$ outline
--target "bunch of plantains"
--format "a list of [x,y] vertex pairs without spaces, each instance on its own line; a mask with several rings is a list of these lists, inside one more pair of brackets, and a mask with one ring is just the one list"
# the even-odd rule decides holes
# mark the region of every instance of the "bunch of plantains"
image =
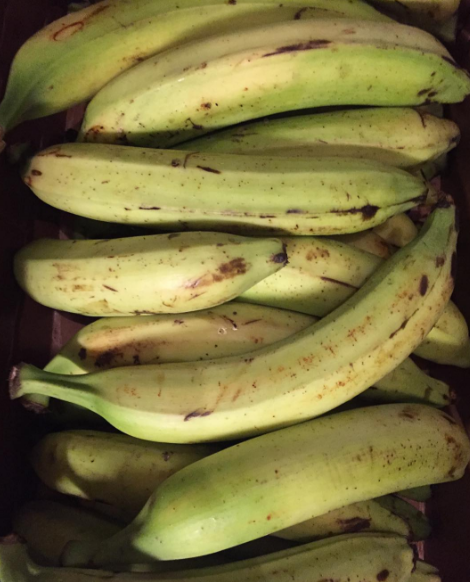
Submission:
[[470,92],[470,78],[435,36],[452,39],[456,0],[373,2],[377,9],[361,0],[105,0],[75,11],[45,27],[22,46],[13,62],[0,113],[0,137],[25,120],[47,116],[88,100],[78,140],[36,152],[21,168],[23,180],[44,203],[94,222],[106,233],[106,223],[118,224],[123,236],[33,241],[16,254],[13,273],[25,293],[49,308],[96,318],[68,341],[43,370],[23,362],[10,371],[10,396],[49,419],[51,431],[34,446],[30,461],[41,482],[36,498],[14,515],[12,535],[0,542],[1,582],[189,581],[200,582],[440,582],[436,568],[416,558],[414,544],[429,537],[431,525],[422,510],[432,485],[461,478],[470,459],[470,440],[449,407],[456,397],[450,386],[426,373],[414,356],[438,363],[470,368],[470,343],[467,323],[451,298],[454,287],[457,234],[456,211],[452,198],[440,189],[438,176],[460,137],[458,125],[443,117],[442,104],[461,102]]

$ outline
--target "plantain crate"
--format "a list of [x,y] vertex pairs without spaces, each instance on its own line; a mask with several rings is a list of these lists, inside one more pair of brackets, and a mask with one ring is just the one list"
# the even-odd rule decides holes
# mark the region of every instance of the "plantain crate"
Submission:
[[[73,217],[50,207],[38,200],[20,180],[17,168],[8,163],[7,156],[3,153],[0,157],[0,366],[3,382],[0,392],[0,536],[9,534],[12,515],[24,501],[31,497],[38,484],[28,462],[29,451],[44,429],[16,400],[13,404],[8,397],[7,378],[10,367],[22,359],[42,367],[74,333],[90,319],[47,309],[26,297],[14,280],[12,266],[13,254],[32,239],[41,237],[66,238],[74,221]],[[435,486],[432,500],[426,503],[425,511],[433,523],[432,537],[419,548],[423,558],[440,569],[443,582],[470,582],[470,470],[460,481]],[[460,211],[457,284],[453,298],[470,323],[470,97],[465,102],[448,108],[447,113],[461,127],[462,137],[459,147],[450,154],[449,167],[443,179],[444,190],[453,195]],[[24,41],[47,23],[66,13],[68,1],[64,0],[0,0],[0,95],[4,92],[9,68],[14,55]],[[79,107],[62,114],[24,124],[9,136],[9,144],[29,141],[35,150],[67,140],[69,128],[76,126],[84,109]],[[470,371],[446,366],[431,367],[432,374],[450,383],[457,393],[458,400],[451,413],[459,415],[470,435]],[[470,0],[463,0],[460,8],[458,42],[451,50],[459,63],[470,71]]]

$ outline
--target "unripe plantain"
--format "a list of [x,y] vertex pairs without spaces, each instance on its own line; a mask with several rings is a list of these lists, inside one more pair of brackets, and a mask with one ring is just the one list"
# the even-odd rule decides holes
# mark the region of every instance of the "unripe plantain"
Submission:
[[401,106],[420,105],[430,100],[445,103],[462,101],[470,91],[470,79],[465,71],[458,68],[445,48],[428,33],[395,23],[382,23],[357,20],[326,19],[317,21],[292,22],[254,28],[187,44],[147,60],[115,79],[94,97],[88,105],[79,138],[83,141],[129,144],[147,147],[170,147],[206,133],[245,121],[278,113],[314,107],[354,105]]
[[136,561],[137,555],[155,559],[177,559],[208,554],[267,535],[348,504],[380,496],[402,488],[458,479],[462,476],[470,458],[470,443],[464,430],[450,417],[443,412],[424,405],[394,404],[354,410],[330,415],[242,442],[186,467],[168,479],[156,490],[135,520],[117,535],[99,544],[73,544],[66,548],[63,558],[66,565],[101,567],[114,563],[130,564]]
[[33,449],[32,464],[38,476],[48,487],[65,494],[91,500],[97,500],[124,509],[128,518],[133,518],[142,508],[156,487],[170,476],[182,468],[215,452],[219,449],[208,445],[166,445],[144,441],[120,434],[81,430],[71,430],[47,435]]
[[178,149],[190,151],[295,157],[353,157],[371,159],[397,167],[410,168],[436,158],[456,146],[460,135],[459,128],[454,122],[409,108],[392,108],[382,107],[334,111],[326,113],[317,113],[257,121],[210,134],[180,145]]
[[238,233],[312,235],[342,234],[364,230],[379,224],[392,215],[412,208],[425,200],[429,187],[424,180],[403,170],[372,161],[349,158],[306,158],[252,157],[235,155],[124,147],[117,145],[74,143],[50,147],[31,158],[23,173],[24,181],[40,199],[53,206],[81,216],[100,220],[176,231],[190,229],[232,231]]
[[38,302],[53,308],[93,316],[122,316],[134,314],[177,313],[211,307],[230,300],[263,278],[279,270],[287,260],[282,243],[275,239],[252,239],[219,233],[190,232],[165,235],[154,235],[107,240],[60,240],[40,239],[29,244],[16,254],[14,265],[16,279],[23,289]]

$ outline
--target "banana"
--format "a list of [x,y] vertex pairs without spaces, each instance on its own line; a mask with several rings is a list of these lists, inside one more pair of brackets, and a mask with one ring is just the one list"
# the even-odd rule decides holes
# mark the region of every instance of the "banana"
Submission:
[[135,520],[115,536],[98,544],[74,543],[64,548],[63,565],[75,566],[102,567],[112,563],[129,564],[136,562],[137,556],[162,560],[186,558],[213,553],[281,530],[345,505],[387,494],[394,490],[433,482],[454,480],[461,477],[470,458],[470,442],[464,430],[449,415],[425,405],[391,404],[337,413],[248,440],[198,461],[176,473],[159,486]]
[[427,486],[414,487],[403,490],[397,493],[402,497],[416,501],[420,502],[424,502],[430,499],[432,495],[432,491],[430,485],[425,485]]
[[398,247],[402,247],[414,240],[418,234],[418,230],[415,224],[405,213],[401,213],[390,218],[381,225],[374,228],[374,232],[384,239],[388,243]]
[[339,234],[364,230],[379,224],[394,214],[405,211],[424,201],[429,188],[425,181],[402,170],[371,161],[348,158],[316,159],[300,158],[252,157],[229,154],[201,154],[182,151],[133,148],[113,145],[76,143],[53,146],[31,158],[23,174],[24,181],[40,199],[53,206],[80,216],[107,221],[173,230],[197,229],[304,235],[313,234]]
[[[60,566],[60,557],[66,544],[71,541],[101,541],[115,534],[123,527],[121,523],[99,515],[92,511],[52,501],[38,500],[29,502],[22,507],[13,518],[13,527],[16,534],[26,541],[29,555],[38,564],[44,566]],[[225,557],[218,554],[191,560],[158,562],[139,567],[138,570],[164,572],[191,568],[212,566],[226,563]]]
[[353,247],[374,255],[383,259],[389,258],[392,254],[392,250],[389,244],[381,237],[372,230],[366,230],[358,233],[346,234],[328,237],[339,242],[344,243]]
[[280,538],[304,543],[318,539],[346,533],[362,531],[375,532],[389,532],[404,536],[413,541],[423,540],[430,532],[420,524],[428,525],[426,519],[422,513],[410,506],[414,513],[412,518],[403,516],[394,508],[380,502],[392,495],[377,499],[358,502],[329,512],[283,530],[277,531],[273,535]]
[[416,355],[435,362],[443,364],[449,364],[465,368],[470,367],[470,343],[467,323],[463,315],[454,303],[449,302],[446,306],[436,325],[431,332],[432,337],[427,336],[415,351]]
[[370,388],[359,395],[358,398],[378,403],[383,402],[420,402],[439,407],[447,406],[453,402],[455,398],[454,392],[450,388],[448,384],[432,377],[423,372],[409,357],[394,370],[378,381]]
[[[240,301],[271,306],[323,317],[339,306],[356,292],[383,262],[380,258],[352,247],[350,235],[344,235],[334,240],[325,238],[291,237],[280,238],[286,246],[289,261],[285,268],[255,285],[243,293],[238,299]],[[415,351],[417,355],[436,362],[466,367],[470,367],[470,342],[468,328],[464,317],[454,303],[450,302],[424,341]],[[422,384],[416,387],[421,390]]]
[[223,566],[165,574],[114,573],[107,571],[94,571],[79,569],[41,567],[31,561],[24,546],[18,543],[0,545],[0,574],[2,582],[97,582],[111,578],[114,582],[168,582],[172,580],[192,580],[196,582],[236,582],[242,579],[248,582],[258,582],[263,579],[272,582],[310,582],[324,576],[336,582],[361,582],[365,580],[385,579],[389,582],[408,582],[413,568],[413,552],[403,537],[389,534],[352,534],[315,542],[262,557],[244,560]]
[[470,76],[458,67],[444,47],[428,33],[399,24],[343,19],[325,19],[283,23],[254,28],[186,44],[145,61],[113,80],[94,97],[88,105],[79,137],[80,141],[94,141],[152,147],[170,147],[217,129],[273,114],[321,106],[361,105],[380,106],[408,106],[419,105],[429,101],[443,103],[461,102],[470,91]]
[[[456,244],[455,207],[444,199],[430,216],[417,238],[384,263],[360,290],[329,315],[294,335],[249,354],[196,362],[127,367],[78,376],[53,374],[23,363],[11,371],[10,392],[12,399],[35,393],[80,405],[100,415],[121,431],[135,437],[162,442],[195,442],[236,438],[258,434],[323,414],[356,396],[392,370],[411,353],[427,334],[446,304],[453,289],[451,265]],[[389,306],[385,315],[383,305]]]
[[46,366],[45,370],[58,374],[84,374],[117,367],[128,366],[138,363],[143,364],[205,360],[247,353],[286,338],[318,321],[315,317],[279,309],[234,301],[203,311],[180,314],[176,317],[168,314],[99,319],[81,329]]
[[179,150],[220,153],[231,153],[253,155],[316,157],[329,156],[371,159],[397,167],[409,168],[437,158],[457,145],[460,135],[459,128],[454,122],[409,108],[396,108],[380,107],[337,111],[263,120],[242,125],[196,139],[178,146]]
[[155,488],[162,482],[180,469],[217,451],[215,447],[207,445],[174,445],[170,446],[142,441],[120,434],[92,431],[70,430],[50,434],[44,437],[33,449],[31,461],[36,474],[49,487],[61,493],[91,500],[97,500],[124,509],[131,519],[140,511]]
[[144,314],[155,313],[178,313],[211,307],[230,300],[263,278],[279,270],[287,260],[282,243],[275,239],[253,239],[219,233],[192,232],[134,237],[109,240],[59,240],[43,239],[32,242],[17,253],[14,260],[15,277],[20,285],[33,299],[48,307],[91,316]]
[[233,3],[222,0],[133,0],[105,0],[99,4],[60,18],[38,32],[21,47],[13,62],[4,99],[0,105],[0,126],[7,131],[22,121],[52,114],[88,100],[113,78],[146,58],[187,41],[206,37],[212,34],[222,34],[256,25],[299,19],[334,17],[348,17],[386,22],[391,20],[364,2],[357,0],[285,0],[281,5],[275,0],[239,0]]
[[414,541],[419,541],[427,539],[431,533],[431,526],[425,514],[408,502],[395,495],[390,495],[381,497],[376,500],[382,507],[388,510],[392,513],[399,516],[407,522],[411,531],[410,539]]
[[71,540],[96,541],[105,539],[117,533],[123,527],[119,523],[85,510],[52,501],[41,500],[28,502],[14,515],[13,522],[14,532],[27,542],[29,553],[36,563],[43,565],[60,565],[60,556],[67,542]]

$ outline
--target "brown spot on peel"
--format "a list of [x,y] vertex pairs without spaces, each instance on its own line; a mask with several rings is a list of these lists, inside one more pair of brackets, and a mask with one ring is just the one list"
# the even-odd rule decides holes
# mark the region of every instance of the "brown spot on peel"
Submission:
[[184,421],[186,422],[194,418],[200,417],[204,417],[209,415],[213,412],[209,411],[206,411],[199,409],[188,414],[184,417]]
[[41,176],[42,174],[42,172],[38,170],[34,169],[32,169],[31,172],[32,175],[35,176]]
[[345,533],[355,533],[361,531],[370,527],[371,520],[369,519],[358,517],[354,517],[347,519],[339,519],[338,523],[342,528]]
[[377,574],[377,581],[379,582],[383,582],[387,580],[389,576],[390,573],[389,570],[385,569],[383,570]]
[[423,296],[425,295],[428,289],[429,281],[427,276],[425,275],[424,274],[421,278],[419,288],[420,295]]

